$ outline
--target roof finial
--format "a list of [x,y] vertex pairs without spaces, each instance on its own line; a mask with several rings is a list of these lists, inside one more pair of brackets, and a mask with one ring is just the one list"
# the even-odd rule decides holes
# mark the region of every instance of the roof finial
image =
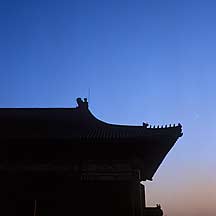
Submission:
[[143,123],[143,127],[148,128],[146,127],[150,125],[149,124],[144,122]]
[[82,108],[83,110],[83,108],[88,109],[88,103],[87,98],[84,98],[84,102],[81,98],[77,98],[77,100],[78,108]]

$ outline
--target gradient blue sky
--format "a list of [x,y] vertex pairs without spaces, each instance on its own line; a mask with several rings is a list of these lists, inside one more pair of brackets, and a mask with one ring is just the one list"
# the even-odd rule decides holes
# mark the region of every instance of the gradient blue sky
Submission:
[[216,24],[216,2],[212,0],[96,0],[1,0],[0,5],[0,81],[0,107],[71,107],[76,106],[75,101],[76,97],[88,97],[90,88],[90,109],[99,119],[112,123],[141,125],[143,121],[153,124],[166,124],[179,122],[183,125],[184,135],[170,152],[155,176],[153,182],[146,183],[147,196],[149,205],[162,204],[165,214],[178,216],[182,215],[195,216],[203,215],[204,210],[206,216],[216,215],[216,174],[214,173],[216,165],[215,125],[216,119],[215,113],[216,101],[215,93],[216,69]]

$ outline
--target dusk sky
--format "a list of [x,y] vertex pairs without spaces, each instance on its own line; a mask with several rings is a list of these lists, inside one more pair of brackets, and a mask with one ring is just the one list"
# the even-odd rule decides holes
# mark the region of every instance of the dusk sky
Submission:
[[152,182],[146,182],[147,204],[151,206],[160,203],[166,216],[211,216],[216,215],[216,143],[216,117],[215,113],[216,103],[215,89],[216,73],[216,1],[211,0],[65,0],[0,0],[0,72],[1,76],[0,89],[0,107],[76,107],[75,101],[77,97],[89,97],[90,110],[97,118],[110,123],[136,125],[142,125],[142,121],[154,125],[172,124],[180,122],[183,126],[183,135],[169,153],[154,177]]

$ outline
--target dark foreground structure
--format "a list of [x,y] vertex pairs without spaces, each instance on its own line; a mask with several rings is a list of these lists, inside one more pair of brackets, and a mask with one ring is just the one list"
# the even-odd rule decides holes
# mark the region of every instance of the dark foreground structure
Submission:
[[109,124],[96,119],[89,110],[87,100],[78,98],[76,108],[12,108],[0,109],[0,121],[1,125],[0,136],[0,206],[0,214],[14,216],[64,216],[68,215],[121,216],[160,216],[164,214],[159,206],[146,208],[144,187],[140,181],[151,180],[154,174],[169,151],[182,134],[181,125],[155,128],[144,123],[140,126],[126,126]]

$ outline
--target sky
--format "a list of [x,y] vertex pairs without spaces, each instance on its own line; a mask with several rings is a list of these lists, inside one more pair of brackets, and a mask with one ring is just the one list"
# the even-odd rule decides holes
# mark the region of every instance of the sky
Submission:
[[215,41],[216,35],[216,2],[211,0],[70,0],[0,0],[0,107],[76,107],[76,97],[88,97],[90,109],[97,118],[110,123],[132,125],[142,125],[142,121],[154,125],[172,124],[180,122],[183,126],[183,135],[169,153],[155,175],[152,182],[145,182],[147,202],[150,207],[160,203],[166,216],[199,216],[203,215],[208,216],[216,215],[216,176],[215,172],[216,162],[215,152],[216,128],[215,124],[216,118],[215,114],[216,100],[215,94],[216,66],[216,45]]

